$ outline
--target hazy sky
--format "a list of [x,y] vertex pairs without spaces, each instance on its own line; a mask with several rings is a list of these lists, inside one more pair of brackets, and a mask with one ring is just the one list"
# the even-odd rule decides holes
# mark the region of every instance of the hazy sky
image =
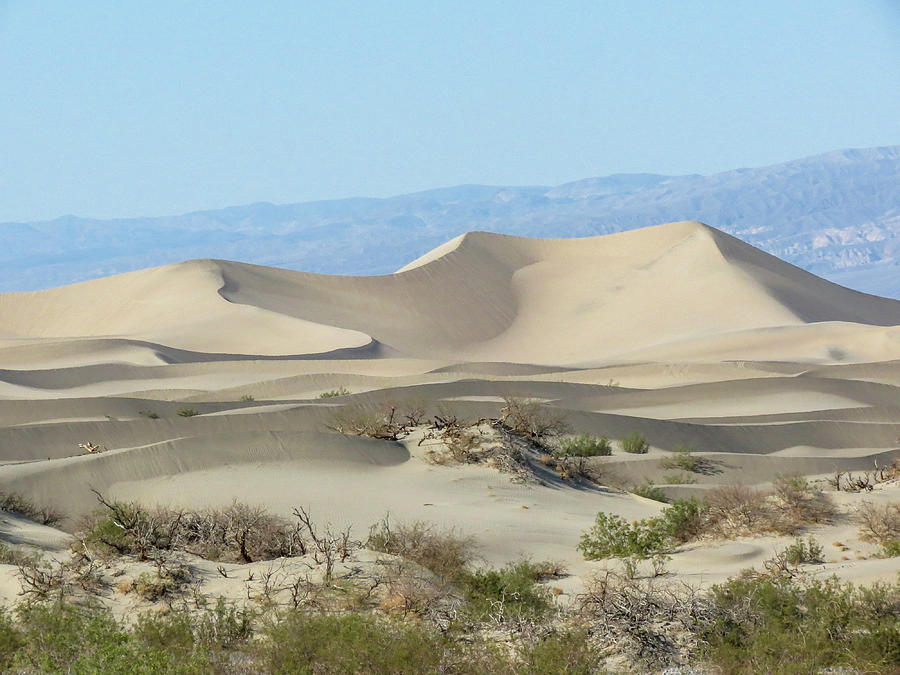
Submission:
[[166,2],[0,0],[0,221],[43,219],[68,214],[100,217],[160,215],[260,201],[281,203],[351,196],[383,196],[460,183],[549,184],[618,172],[709,173],[744,166],[759,166],[835,149],[900,143],[900,0],[783,0],[478,1]]

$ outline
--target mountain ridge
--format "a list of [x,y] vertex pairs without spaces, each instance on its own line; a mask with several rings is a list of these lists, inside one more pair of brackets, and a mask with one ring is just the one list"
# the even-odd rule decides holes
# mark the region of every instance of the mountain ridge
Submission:
[[385,198],[359,198],[280,205],[265,203],[163,217],[107,220],[68,217],[37,223],[0,224],[0,290],[32,290],[192,258],[220,258],[321,273],[382,274],[390,272],[466,231],[483,230],[514,235],[563,238],[604,234],[678,220],[701,220],[816,274],[870,293],[900,298],[900,145],[875,148],[841,150],[761,168],[737,169],[707,176],[665,176],[657,174],[622,174],[576,181],[557,186],[456,186]]

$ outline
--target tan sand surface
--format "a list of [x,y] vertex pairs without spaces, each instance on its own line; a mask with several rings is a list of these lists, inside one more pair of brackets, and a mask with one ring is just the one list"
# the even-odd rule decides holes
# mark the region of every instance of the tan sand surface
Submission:
[[[900,455],[900,302],[858,293],[824,281],[703,224],[685,222],[583,240],[537,240],[475,232],[458,237],[391,275],[372,277],[324,276],[224,261],[192,261],[37,292],[0,294],[0,492],[17,492],[67,512],[66,530],[95,505],[92,487],[118,498],[196,506],[247,500],[283,513],[302,505],[337,525],[352,524],[361,535],[388,511],[400,520],[424,519],[476,535],[484,559],[495,563],[528,556],[561,560],[580,575],[598,567],[582,560],[574,547],[599,510],[639,519],[659,512],[661,505],[625,491],[673,473],[660,465],[679,444],[693,446],[709,470],[693,476],[695,483],[664,488],[675,497],[734,482],[765,486],[782,474],[826,475],[838,470],[864,471]],[[505,395],[537,399],[564,415],[573,433],[603,434],[613,439],[614,455],[600,460],[608,486],[576,486],[558,482],[522,484],[488,466],[435,466],[412,440],[402,443],[341,435],[328,428],[341,408],[358,406],[369,411],[418,405],[473,420],[496,416]],[[762,561],[787,540],[767,538],[692,545],[672,561],[680,575],[706,583]],[[4,513],[0,539],[51,550],[68,540],[58,530],[38,530]],[[865,560],[830,560],[822,569],[855,579],[880,578],[892,570],[861,543],[853,543]],[[651,453],[633,456],[622,453],[621,439],[635,431],[646,435]],[[854,527],[843,521],[821,535],[851,540]],[[78,444],[100,445],[105,451],[85,456]]]

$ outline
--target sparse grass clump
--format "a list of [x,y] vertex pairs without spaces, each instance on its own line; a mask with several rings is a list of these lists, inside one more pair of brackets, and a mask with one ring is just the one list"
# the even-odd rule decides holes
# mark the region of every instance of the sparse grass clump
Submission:
[[653,482],[648,480],[644,485],[636,486],[632,489],[632,493],[641,497],[668,504],[669,500],[664,491],[660,487],[656,486]]
[[688,472],[694,472],[698,470],[700,466],[700,460],[693,453],[695,449],[691,446],[678,445],[673,451],[673,454],[660,460],[660,467],[666,469],[677,469]]
[[612,446],[608,438],[603,436],[595,437],[588,434],[582,434],[582,435],[570,438],[565,438],[561,440],[559,449],[556,454],[559,456],[574,456],[583,457],[606,456],[612,455]]
[[191,417],[196,416],[200,414],[196,409],[189,407],[182,407],[178,408],[176,412],[178,416],[183,417]]
[[632,454],[646,454],[649,450],[649,445],[643,435],[637,432],[635,432],[622,439],[622,445],[624,452]]
[[323,399],[340,397],[348,395],[351,393],[350,390],[342,386],[337,389],[326,391],[319,394],[319,398]]
[[694,484],[697,482],[696,478],[689,473],[683,471],[681,472],[676,472],[665,474],[662,478],[662,483],[670,485],[679,485]]

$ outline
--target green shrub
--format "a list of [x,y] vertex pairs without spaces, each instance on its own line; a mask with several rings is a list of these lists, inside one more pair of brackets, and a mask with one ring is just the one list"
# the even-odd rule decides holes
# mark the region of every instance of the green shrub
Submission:
[[640,486],[634,486],[632,493],[641,497],[664,503],[668,503],[669,500],[664,491],[648,479],[645,484]]
[[525,668],[524,672],[545,675],[588,675],[594,672],[599,658],[590,645],[589,637],[586,631],[580,630],[551,635],[533,645],[524,655]]
[[644,437],[644,436],[637,432],[635,432],[622,439],[623,450],[627,453],[636,454],[646,454],[649,450],[649,446]]
[[814,564],[824,562],[823,552],[823,548],[814,537],[810,536],[805,541],[799,537],[790,545],[785,549],[784,554],[785,560],[789,563],[794,565],[805,564]]
[[594,525],[582,535],[578,548],[587,560],[615,557],[633,557],[645,559],[669,550],[668,534],[665,523],[662,519],[648,519],[630,522],[616,515],[599,512],[596,517]]
[[245,394],[240,397],[239,401],[242,402],[251,402],[255,400],[254,396],[249,394]]
[[473,571],[464,570],[459,581],[465,592],[468,613],[480,619],[498,612],[498,603],[502,603],[502,613],[506,615],[538,617],[544,615],[551,605],[549,590],[536,582],[544,575],[548,563],[539,564],[528,561],[515,562],[500,569],[477,570]]
[[443,653],[442,639],[421,628],[359,615],[332,616],[324,615],[311,616],[293,611],[268,631],[268,639],[262,646],[262,658],[267,666],[267,672],[288,674],[301,673],[341,673],[408,674],[439,671]]
[[674,501],[663,513],[661,517],[667,534],[674,542],[683,543],[698,537],[703,531],[706,506],[704,502],[693,498]]
[[151,419],[159,419],[160,416],[155,412],[151,411],[139,411],[139,416],[145,417]]
[[860,672],[896,672],[900,665],[900,624],[897,620],[897,608],[900,604],[900,584],[857,587],[842,584],[835,578],[797,583],[789,579],[746,576],[731,580],[713,588],[705,617],[698,629],[701,647],[700,656],[725,672],[736,674],[770,672],[793,674],[821,672],[825,669],[842,667]]
[[183,408],[178,408],[176,412],[178,416],[185,417],[191,417],[201,414],[196,409],[188,407],[181,407]]
[[319,398],[325,399],[330,398],[338,397],[348,395],[351,393],[348,389],[343,386],[335,390],[332,390],[324,392],[319,395]]
[[900,556],[900,539],[892,539],[894,540],[889,540],[883,543],[880,555],[884,557],[896,557]]
[[577,456],[581,457],[608,456],[612,455],[612,447],[608,438],[602,436],[598,437],[594,437],[588,434],[583,434],[573,438],[564,438],[560,443],[560,447],[556,454],[559,456]]

